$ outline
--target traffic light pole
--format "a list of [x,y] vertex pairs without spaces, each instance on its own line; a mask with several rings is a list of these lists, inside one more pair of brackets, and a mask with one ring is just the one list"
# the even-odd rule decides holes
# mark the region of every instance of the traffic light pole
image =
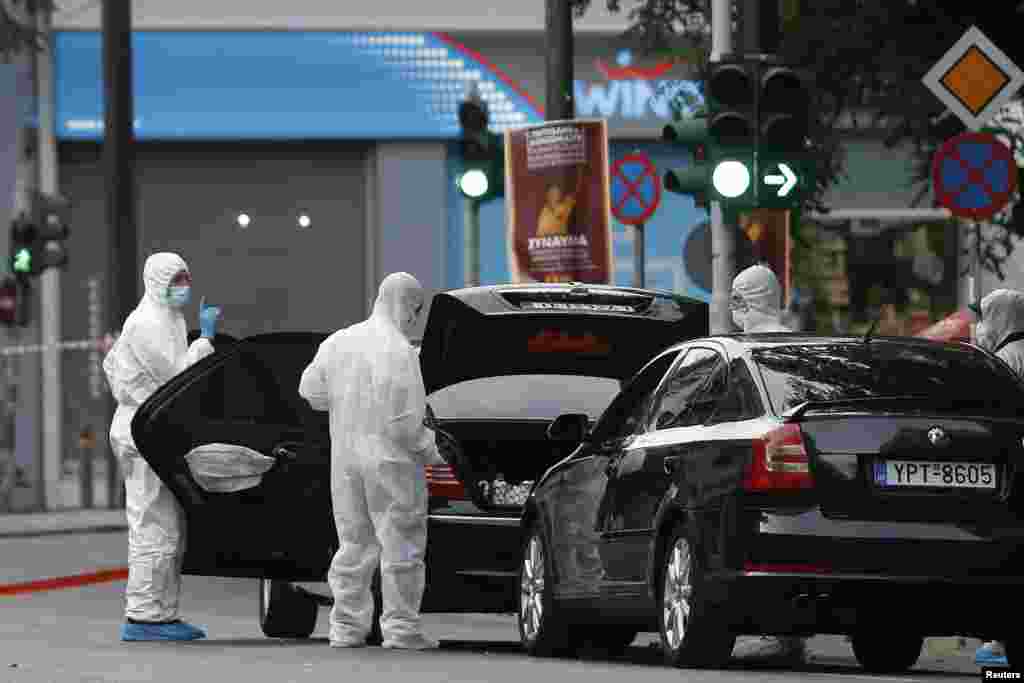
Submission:
[[[102,6],[105,117],[103,147],[107,198],[106,209],[110,251],[107,283],[109,327],[112,331],[125,320],[139,299],[138,239],[136,221],[134,165],[134,117],[132,83],[131,2],[105,2]],[[109,507],[119,507],[121,488],[118,484],[118,467],[110,451],[108,465]],[[116,407],[111,396],[108,413],[112,416]]]
[[465,196],[463,200],[464,210],[464,234],[465,287],[475,287],[480,285],[480,251],[479,246],[480,224],[480,201]]
[[[729,307],[732,280],[735,276],[736,264],[736,241],[733,227],[725,224],[721,202],[710,202],[710,223],[712,242],[712,296],[710,308],[710,334],[723,334],[731,332],[734,328]],[[716,62],[722,55],[732,51],[731,14],[731,0],[712,0],[712,43],[711,60]]]
[[572,11],[568,0],[546,0],[546,97],[545,102],[546,120],[550,121],[571,119],[575,118],[574,93],[574,55]]
[[[50,510],[58,508],[59,485],[63,463],[63,415],[61,363],[61,353],[58,344],[61,334],[61,268],[45,268],[40,276],[40,320],[43,349],[41,353],[42,395],[42,461],[44,508]],[[38,109],[38,189],[43,196],[55,197],[58,193],[58,172],[55,135],[53,70],[52,63],[53,46],[50,37],[51,15],[45,7],[40,7],[37,17],[37,27],[44,41],[45,49],[37,52],[35,68]]]

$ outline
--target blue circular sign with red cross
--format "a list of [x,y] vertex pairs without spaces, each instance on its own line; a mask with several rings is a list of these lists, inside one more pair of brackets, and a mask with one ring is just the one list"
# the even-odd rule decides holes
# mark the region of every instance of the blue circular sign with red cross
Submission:
[[636,225],[646,222],[657,208],[661,197],[661,186],[656,169],[647,156],[638,152],[618,159],[612,164],[610,177],[612,213],[623,224]]
[[1016,192],[1018,170],[1011,150],[990,133],[976,132],[965,132],[946,141],[934,155],[932,169],[934,193],[938,204],[947,208],[954,216],[979,220],[990,218],[1004,208]]

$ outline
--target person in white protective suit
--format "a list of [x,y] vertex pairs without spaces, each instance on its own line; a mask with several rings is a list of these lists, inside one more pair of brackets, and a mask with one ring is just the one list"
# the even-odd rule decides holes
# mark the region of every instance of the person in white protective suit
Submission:
[[771,269],[763,265],[754,265],[739,273],[733,281],[730,308],[734,323],[745,333],[776,332],[791,332],[792,330],[781,323],[781,287],[777,278]]
[[[737,274],[733,282],[730,306],[734,323],[745,333],[778,332],[791,332],[792,330],[781,323],[781,287],[777,278],[771,269],[763,265],[754,265]],[[744,638],[737,642],[735,654],[741,657],[781,659],[798,662],[805,660],[806,640],[799,637],[782,636],[778,637]]]
[[330,615],[330,643],[332,647],[358,647],[364,645],[372,627],[373,609],[371,582],[378,565],[381,569],[383,609],[380,621],[384,648],[431,649],[439,644],[422,632],[419,612],[425,585],[425,551],[427,535],[427,489],[424,465],[443,463],[432,431],[425,426],[426,396],[417,353],[408,341],[425,304],[422,288],[414,277],[406,273],[394,273],[383,279],[370,319],[338,331],[323,342],[301,378],[299,392],[315,410],[329,410],[330,416],[332,502],[340,545],[327,575],[335,602]]
[[191,640],[205,637],[205,631],[178,619],[181,563],[183,559],[183,521],[179,504],[136,449],[131,432],[131,421],[139,406],[162,385],[192,364],[214,351],[211,341],[220,311],[218,307],[201,305],[200,320],[203,335],[189,346],[182,309],[190,298],[191,276],[185,261],[175,253],[156,253],[147,259],[143,269],[144,294],[139,304],[126,320],[119,336],[104,360],[103,367],[117,406],[110,430],[110,442],[125,479],[127,521],[129,526],[129,575],[126,591],[126,622],[122,627],[122,641]]
[[[974,330],[975,342],[979,347],[993,353],[1006,363],[1018,377],[1024,379],[1024,292],[1006,289],[999,289],[991,292],[982,299],[979,313],[979,320]],[[990,640],[977,649],[975,659],[976,663],[983,666],[1008,666],[1005,650],[1001,642]]]

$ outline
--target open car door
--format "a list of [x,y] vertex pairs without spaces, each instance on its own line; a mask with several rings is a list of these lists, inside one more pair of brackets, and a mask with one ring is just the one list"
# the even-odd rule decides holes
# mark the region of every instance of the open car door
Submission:
[[[297,392],[301,375],[326,335],[311,333],[277,333],[251,337],[236,343],[218,345],[218,351],[170,381],[142,405],[132,422],[132,433],[141,455],[174,494],[184,510],[186,528],[184,573],[192,575],[277,578],[298,581],[322,581],[337,543],[330,502],[328,413],[313,411]],[[269,468],[239,491],[213,488],[186,458],[198,448],[212,445],[217,452],[245,451]]]

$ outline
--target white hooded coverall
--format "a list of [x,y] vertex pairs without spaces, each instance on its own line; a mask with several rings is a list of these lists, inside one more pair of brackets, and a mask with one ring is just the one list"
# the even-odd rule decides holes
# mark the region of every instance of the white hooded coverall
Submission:
[[426,398],[418,355],[408,340],[423,305],[423,291],[415,278],[405,273],[390,274],[382,283],[370,319],[338,331],[324,341],[300,380],[299,394],[316,410],[330,411],[332,504],[340,543],[327,576],[335,600],[330,619],[331,645],[359,645],[371,631],[373,612],[371,584],[376,567],[381,567],[383,607],[381,626],[385,646],[404,647],[423,640],[419,612],[425,585],[425,552],[427,533],[427,489],[424,465],[443,462],[438,453],[433,432],[424,425]]
[[977,345],[993,353],[1006,362],[1019,378],[1024,379],[1024,292],[1006,289],[998,289],[985,296],[981,302],[981,318],[976,327],[975,333]]
[[781,287],[772,269],[762,265],[754,265],[744,270],[735,277],[732,287],[733,319],[736,325],[745,333],[778,332],[791,332],[792,330],[781,323]]
[[184,260],[174,253],[156,253],[146,260],[143,273],[144,294],[138,306],[128,317],[116,342],[104,359],[103,367],[117,405],[110,429],[110,443],[125,477],[127,519],[129,527],[129,575],[126,591],[126,617],[139,621],[164,622],[178,619],[181,563],[184,551],[182,519],[180,505],[137,451],[131,432],[131,421],[139,406],[163,384],[214,350],[210,340],[201,338],[187,346],[187,329],[181,310],[168,304],[168,288],[177,273],[189,270]]

